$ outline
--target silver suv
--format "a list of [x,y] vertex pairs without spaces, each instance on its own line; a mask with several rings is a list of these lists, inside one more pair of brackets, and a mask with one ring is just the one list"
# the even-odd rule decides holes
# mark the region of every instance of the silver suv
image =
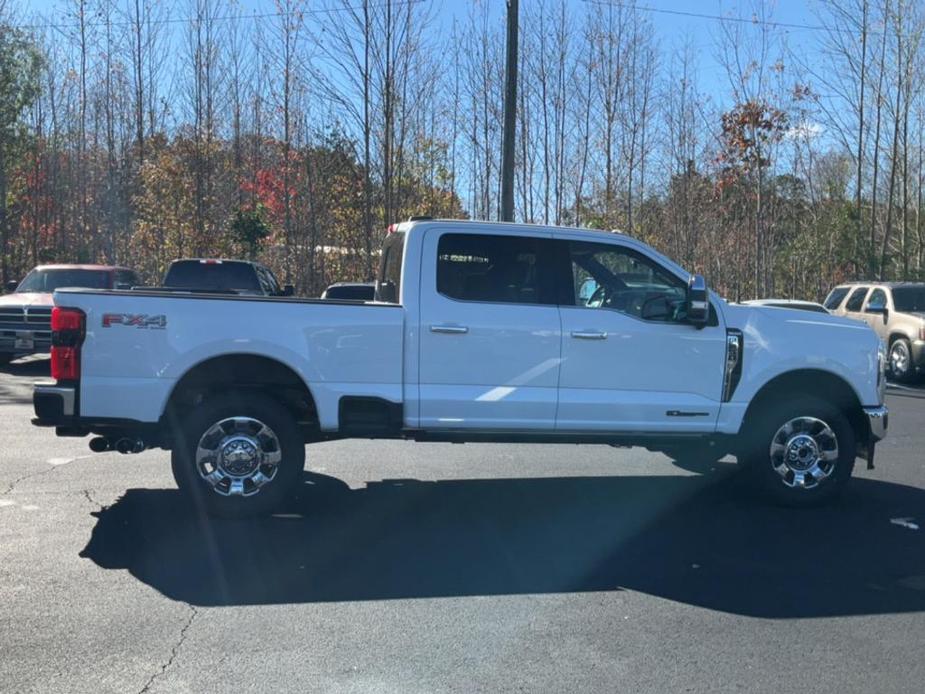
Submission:
[[831,291],[823,304],[831,313],[866,321],[889,347],[889,369],[893,378],[898,381],[911,381],[925,369],[925,283],[899,282],[854,282],[838,286]]

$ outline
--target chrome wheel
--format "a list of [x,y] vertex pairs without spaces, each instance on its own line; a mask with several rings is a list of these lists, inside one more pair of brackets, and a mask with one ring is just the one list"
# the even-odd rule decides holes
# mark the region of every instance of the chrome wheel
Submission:
[[816,418],[804,416],[791,419],[778,429],[772,439],[769,451],[771,465],[786,486],[791,488],[810,489],[817,487],[834,473],[839,456],[838,441],[833,429],[825,422]]
[[199,474],[216,493],[225,496],[250,496],[256,494],[276,477],[282,454],[279,440],[275,432],[261,421],[248,417],[229,417],[214,424],[200,437],[195,456],[196,467]]
[[901,378],[907,375],[909,371],[911,363],[911,359],[908,344],[903,340],[896,340],[890,348],[890,358],[889,358],[891,374],[897,378]]

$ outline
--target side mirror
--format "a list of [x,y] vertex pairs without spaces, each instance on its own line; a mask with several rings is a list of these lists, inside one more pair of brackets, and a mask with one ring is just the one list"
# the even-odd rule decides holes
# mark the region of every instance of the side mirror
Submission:
[[281,296],[290,297],[294,295],[295,291],[294,285],[288,284],[283,287],[281,292]]
[[19,280],[13,280],[6,282],[5,287],[6,292],[10,293],[15,292],[19,284]]
[[710,307],[708,296],[708,291],[706,281],[702,275],[691,275],[688,286],[686,314],[688,322],[700,328],[704,326],[709,321]]

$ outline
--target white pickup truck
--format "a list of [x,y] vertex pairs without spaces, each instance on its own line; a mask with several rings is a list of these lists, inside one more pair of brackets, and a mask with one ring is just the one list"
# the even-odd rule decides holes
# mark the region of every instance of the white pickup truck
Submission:
[[701,276],[693,276],[648,246],[624,235],[566,228],[425,219],[392,226],[383,248],[374,303],[147,291],[59,290],[54,294],[52,383],[35,386],[36,425],[53,426],[61,437],[95,435],[91,449],[136,452],[152,446],[171,449],[173,473],[180,488],[215,515],[243,516],[273,511],[301,481],[306,443],[349,437],[454,441],[596,443],[643,446],[675,455],[736,455],[767,494],[787,504],[804,505],[827,500],[848,482],[857,456],[873,462],[874,443],[885,435],[884,351],[870,327],[850,319],[786,309],[732,305],[708,291]]

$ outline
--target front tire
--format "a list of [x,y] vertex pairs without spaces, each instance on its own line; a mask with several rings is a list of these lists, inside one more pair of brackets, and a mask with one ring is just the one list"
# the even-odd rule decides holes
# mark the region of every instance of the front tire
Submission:
[[209,515],[230,518],[242,518],[269,514],[278,509],[295,490],[304,469],[305,447],[293,416],[277,401],[259,392],[230,391],[216,394],[191,411],[176,429],[171,461],[174,478],[180,490]]
[[889,360],[890,374],[893,379],[901,383],[906,383],[912,380],[915,374],[915,369],[913,365],[912,356],[911,344],[908,339],[900,337],[895,339],[890,345]]
[[747,460],[752,478],[761,493],[775,502],[786,506],[814,506],[827,502],[842,492],[852,474],[856,456],[856,441],[850,422],[840,409],[823,400],[807,395],[788,402],[772,405],[755,414],[749,426]]

